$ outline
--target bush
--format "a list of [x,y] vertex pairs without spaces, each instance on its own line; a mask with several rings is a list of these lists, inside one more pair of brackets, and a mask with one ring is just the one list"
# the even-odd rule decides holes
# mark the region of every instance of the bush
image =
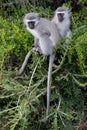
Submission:
[[[48,65],[48,58],[38,54],[33,54],[29,61],[29,64],[23,76],[19,77],[12,77],[11,75],[19,65],[23,60],[27,52],[32,48],[33,44],[33,38],[23,25],[23,15],[28,12],[32,11],[33,9],[25,5],[19,9],[15,8],[10,10],[13,11],[9,13],[12,15],[8,17],[5,12],[4,17],[0,17],[1,24],[0,25],[0,42],[1,40],[0,47],[0,67],[1,71],[0,76],[0,115],[0,129],[11,130],[42,130],[46,129],[50,130],[54,129],[55,130],[74,130],[78,123],[83,120],[84,115],[83,114],[86,109],[86,91],[87,81],[86,83],[87,77],[87,34],[86,23],[86,18],[81,20],[81,15],[83,12],[83,10],[80,11],[80,15],[78,12],[72,14],[72,24],[73,36],[71,40],[68,44],[68,48],[65,48],[61,45],[57,52],[55,62],[53,66],[53,74],[51,90],[51,103],[49,119],[48,124],[45,123],[46,117],[45,113],[46,111],[46,85]],[[42,7],[34,8],[39,12],[41,16],[49,17],[51,18],[53,14],[52,10],[49,8],[45,9]],[[10,63],[11,69],[7,69]],[[12,59],[12,65],[9,59]]]
[[22,60],[24,57],[26,53],[26,52],[30,50],[32,46],[32,43],[33,39],[32,39],[30,34],[24,29],[23,24],[21,21],[23,20],[21,19],[15,19],[11,20],[13,19],[6,20],[1,17],[0,18],[1,23],[0,28],[1,28],[0,31],[0,39],[1,43],[0,56],[2,60],[1,59],[0,63],[2,67],[5,66],[5,62],[7,62],[9,58],[9,55],[11,59],[13,57],[11,57],[12,55],[10,54],[16,55],[18,59],[22,61]]

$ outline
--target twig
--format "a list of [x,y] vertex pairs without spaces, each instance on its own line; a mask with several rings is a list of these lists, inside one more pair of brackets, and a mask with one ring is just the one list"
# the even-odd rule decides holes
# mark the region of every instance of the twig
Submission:
[[59,116],[61,120],[64,127],[66,127],[66,126],[63,120],[61,115],[59,113]]
[[[44,91],[39,94],[33,99],[28,101],[26,104],[27,105],[34,101],[35,101],[40,97],[46,93],[47,89],[46,88],[43,90]],[[53,87],[50,88],[53,89],[57,86],[53,86]]]
[[38,65],[39,64],[40,58],[39,59],[33,71],[29,84],[29,88],[31,84],[33,78]]
[[23,92],[18,92],[18,93],[5,96],[1,96],[0,99],[8,98],[13,96],[21,94]]
[[77,77],[87,78],[87,74],[82,75],[78,74],[72,74]]
[[72,32],[76,32],[80,30],[85,28],[87,26],[85,25],[82,26],[77,28]]
[[85,83],[80,83],[73,75],[72,77],[76,83],[77,84],[82,87],[86,87],[87,86],[87,82]]
[[2,114],[9,111],[13,110],[17,108],[19,108],[19,106],[15,106],[17,107],[14,107],[1,111],[0,114]]
[[64,57],[63,57],[61,62],[59,66],[58,65],[57,69],[52,72],[52,74],[56,73],[59,69],[61,69],[62,66],[65,60],[65,58],[67,54],[68,48],[64,54]]

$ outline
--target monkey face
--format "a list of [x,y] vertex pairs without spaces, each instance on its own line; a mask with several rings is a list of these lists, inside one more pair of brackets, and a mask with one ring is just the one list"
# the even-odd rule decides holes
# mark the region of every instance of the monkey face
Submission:
[[64,20],[64,13],[57,13],[58,21],[61,22]]
[[30,21],[28,22],[28,26],[30,29],[34,29],[35,27],[35,21]]

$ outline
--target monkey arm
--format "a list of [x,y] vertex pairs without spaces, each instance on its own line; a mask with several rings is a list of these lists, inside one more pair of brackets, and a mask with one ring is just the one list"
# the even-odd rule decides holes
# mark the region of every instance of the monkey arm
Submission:
[[51,32],[48,30],[44,30],[44,28],[41,32],[41,36],[39,37],[46,35],[44,36],[50,37],[51,36]]
[[40,46],[39,39],[35,37],[34,38],[34,46],[33,50],[37,52],[42,53]]
[[34,40],[34,46],[36,49],[39,45],[39,39],[35,37]]

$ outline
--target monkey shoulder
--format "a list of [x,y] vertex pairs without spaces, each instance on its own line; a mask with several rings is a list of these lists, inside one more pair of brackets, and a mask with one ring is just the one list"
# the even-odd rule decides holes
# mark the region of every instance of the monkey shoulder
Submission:
[[51,34],[49,29],[50,21],[43,18],[41,18],[38,24],[35,29],[36,29],[37,32],[41,35],[46,35],[50,36]]
[[[58,33],[57,27],[56,24],[55,24],[51,21],[47,19],[41,18],[41,24],[42,22],[41,26],[43,27],[43,31],[44,31],[50,36],[53,34]],[[45,28],[44,26],[45,24]]]

